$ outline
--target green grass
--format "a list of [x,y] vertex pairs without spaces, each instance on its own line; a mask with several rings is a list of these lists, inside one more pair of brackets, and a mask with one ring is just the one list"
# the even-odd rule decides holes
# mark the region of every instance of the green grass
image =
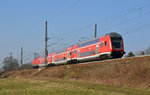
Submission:
[[0,79],[0,95],[150,95],[150,91],[147,89],[128,88],[125,88],[113,86],[106,86],[98,84],[85,82],[73,81],[62,80],[46,79],[28,79],[10,78],[2,78],[4,79]]

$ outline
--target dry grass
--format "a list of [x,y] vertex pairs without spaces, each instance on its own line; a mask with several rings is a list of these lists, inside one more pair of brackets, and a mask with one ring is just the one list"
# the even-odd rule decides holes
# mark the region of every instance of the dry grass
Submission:
[[94,62],[90,64],[80,64],[65,66],[58,66],[47,68],[33,75],[34,72],[36,72],[36,70],[31,70],[17,71],[7,72],[2,74],[1,77],[12,77],[31,78],[51,78],[58,79],[58,78],[66,80],[77,80],[93,82],[101,84],[108,85],[124,86],[133,87],[150,88],[150,80],[149,82],[150,76],[150,56],[146,56],[148,57],[136,58],[129,58],[116,60],[110,61],[104,61]]
[[93,83],[84,82],[74,81],[70,81],[59,79],[55,80],[51,79],[32,79],[14,78],[3,78],[5,79],[0,79],[0,86],[1,84],[0,91],[0,95],[149,95],[150,91],[149,91],[145,89],[137,89],[125,88],[114,86],[106,86]]

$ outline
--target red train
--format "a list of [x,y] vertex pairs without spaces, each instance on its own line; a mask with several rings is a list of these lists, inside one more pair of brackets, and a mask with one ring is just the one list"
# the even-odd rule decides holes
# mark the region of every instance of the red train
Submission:
[[[103,59],[114,58],[120,58],[125,54],[124,50],[123,39],[121,35],[117,33],[113,32],[111,33],[109,33],[102,37],[93,39],[76,45],[71,47],[69,47],[65,49],[52,53],[49,54],[47,59],[48,61],[47,65],[50,66],[55,65],[70,64],[79,62],[95,60]],[[40,66],[44,66],[45,59],[44,57],[40,57],[38,58],[33,60],[33,67],[36,68]]]

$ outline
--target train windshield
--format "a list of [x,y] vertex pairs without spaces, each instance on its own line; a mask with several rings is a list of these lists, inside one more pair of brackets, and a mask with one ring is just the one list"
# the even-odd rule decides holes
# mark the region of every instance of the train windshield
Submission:
[[111,37],[111,38],[113,49],[122,49],[122,38],[120,37]]

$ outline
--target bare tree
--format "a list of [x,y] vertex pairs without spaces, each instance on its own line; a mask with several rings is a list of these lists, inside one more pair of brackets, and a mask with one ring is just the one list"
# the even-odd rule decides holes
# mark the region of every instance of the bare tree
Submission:
[[141,55],[145,55],[145,51],[140,51],[135,54],[139,56]]
[[28,64],[23,64],[21,67],[21,69],[32,69],[33,67],[32,68],[32,63],[26,63]]
[[18,70],[19,69],[19,65],[18,60],[13,58],[14,57],[6,57],[5,59],[4,57],[3,64],[3,70],[5,71]]
[[150,54],[150,47],[146,49],[145,52],[146,54]]
[[1,77],[2,69],[2,68],[0,68],[0,75]]

